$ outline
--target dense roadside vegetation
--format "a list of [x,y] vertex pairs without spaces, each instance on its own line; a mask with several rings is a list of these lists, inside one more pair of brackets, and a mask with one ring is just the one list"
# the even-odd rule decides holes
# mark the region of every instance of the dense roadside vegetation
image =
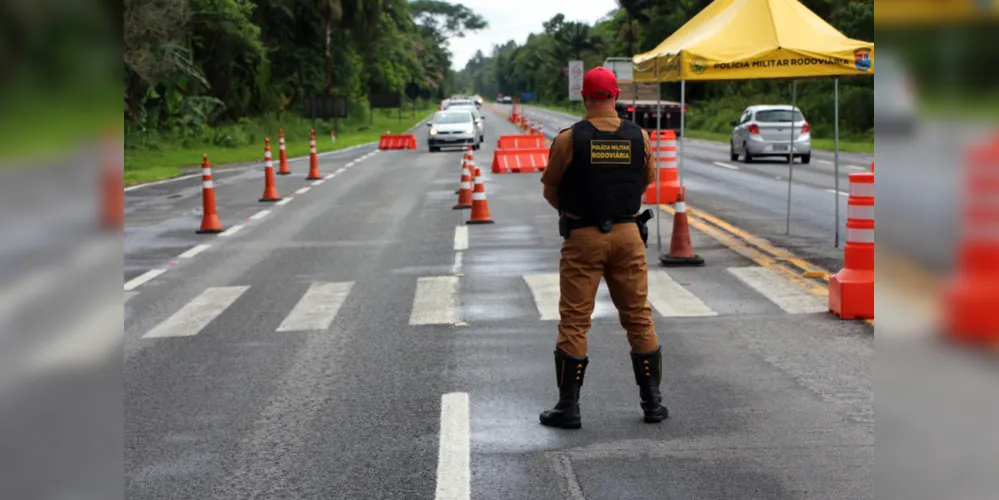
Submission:
[[[276,141],[278,127],[284,127],[290,145],[305,142],[312,122],[303,118],[304,102],[312,95],[342,96],[348,100],[348,118],[338,121],[338,148],[372,139],[389,125],[402,131],[427,114],[431,103],[455,91],[455,78],[447,41],[487,26],[483,19],[463,5],[435,0],[126,0],[124,6],[124,114],[126,146],[126,174],[130,180],[146,180],[177,173],[177,167],[196,164],[202,151],[214,152],[221,161],[244,161],[260,158],[265,135]],[[396,110],[370,110],[369,97],[388,94],[403,96],[405,124],[398,123]],[[334,124],[329,120],[315,124],[321,147],[334,148],[328,136]],[[413,117],[414,104],[420,115]]]
[[[540,104],[560,106],[568,102],[566,66],[569,59],[582,59],[588,68],[600,65],[606,57],[625,57],[652,49],[712,1],[708,0],[618,0],[620,6],[593,25],[568,20],[560,13],[544,23],[542,32],[533,34],[522,44],[512,40],[494,48],[491,54],[478,53],[458,75],[458,88],[491,96],[498,94],[517,95],[523,92],[532,92]],[[765,103],[789,103],[791,99],[791,83],[774,81],[749,81],[745,82],[693,83],[687,86],[691,112],[688,116],[690,129],[708,133],[724,133],[730,131],[729,122],[737,118],[746,105]],[[873,144],[873,77],[853,77],[841,79],[840,96],[841,138],[853,142]],[[849,37],[864,40],[874,40],[874,0],[801,0],[805,5]],[[832,138],[833,100],[833,81],[824,79],[798,82],[798,104],[811,123],[815,138]],[[679,100],[679,85],[667,84],[663,86],[663,99]]]

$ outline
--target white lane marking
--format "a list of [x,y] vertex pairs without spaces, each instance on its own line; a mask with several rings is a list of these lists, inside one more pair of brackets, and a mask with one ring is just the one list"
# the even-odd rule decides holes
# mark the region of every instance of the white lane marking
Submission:
[[155,278],[164,273],[167,269],[152,269],[132,279],[124,284],[124,291],[130,291]]
[[345,165],[345,168],[349,168],[355,165],[355,163],[357,162],[353,161],[348,163]]
[[827,312],[828,308],[827,299],[810,292],[764,267],[752,266],[750,267],[728,268],[728,271],[763,295],[786,312],[792,314]]
[[56,331],[37,348],[28,350],[26,362],[27,372],[34,375],[36,371],[62,371],[97,366],[116,356],[121,356],[117,349],[122,341],[123,307],[109,297],[109,301],[102,302],[100,306],[89,309],[82,318],[77,318],[69,325]]
[[824,160],[816,160],[817,162],[825,164],[833,164],[833,162],[832,161]]
[[420,277],[418,281],[409,322],[410,325],[454,324],[459,321],[457,300],[458,284],[458,276],[440,276],[438,277]]
[[227,237],[232,235],[240,231],[244,226],[242,225],[235,225],[219,234],[219,236],[223,237]]
[[230,287],[211,287],[207,289],[167,319],[145,334],[143,338],[183,337],[196,335],[213,320],[223,312],[247,290],[250,286],[234,286]]
[[282,206],[287,204],[291,202],[293,198],[289,197],[290,198],[285,198],[277,202],[276,201],[276,206]]
[[341,167],[334,173],[338,174],[343,173],[345,170],[346,172],[346,167]]
[[469,240],[468,235],[468,226],[458,226],[455,228],[454,241],[454,250],[464,250],[468,249]]
[[186,259],[192,258],[204,251],[208,249],[211,246],[207,244],[200,244],[192,248],[179,255],[179,258]]
[[335,177],[336,175],[335,173],[331,173],[324,177],[325,180],[329,180]]
[[126,303],[136,296],[140,292],[134,291],[130,291],[124,293],[123,303]]
[[847,192],[838,191],[831,189],[826,189],[827,192],[835,194],[838,194],[842,196],[849,196],[849,193]]
[[307,331],[311,330],[324,331],[329,328],[353,286],[353,282],[318,282],[312,284],[293,309],[279,326],[276,331]]
[[733,170],[739,170],[739,167],[725,163],[721,162],[713,162],[715,166],[716,165],[725,168]]
[[455,253],[455,261],[452,270],[452,274],[459,275],[457,274],[461,273],[463,262],[463,252],[459,251]]
[[325,181],[325,179],[321,179],[311,183],[311,186],[317,186],[322,185]]
[[303,194],[307,192],[312,188],[307,186],[301,188],[294,192],[297,194]]
[[709,307],[694,294],[675,281],[669,274],[661,270],[648,271],[648,300],[661,315],[668,317],[688,317],[717,316],[716,312]]
[[250,217],[251,220],[257,220],[262,218],[266,216],[271,213],[271,210],[262,210]]
[[467,393],[458,392],[441,395],[441,408],[437,478],[435,500],[470,500],[470,444],[469,397]]
[[853,165],[847,165],[847,168],[854,170],[861,171],[869,171],[869,169],[864,167]]
[[556,320],[560,318],[559,311],[560,285],[558,273],[546,273],[544,274],[535,274],[523,275],[523,278],[529,287],[535,302],[541,320]]

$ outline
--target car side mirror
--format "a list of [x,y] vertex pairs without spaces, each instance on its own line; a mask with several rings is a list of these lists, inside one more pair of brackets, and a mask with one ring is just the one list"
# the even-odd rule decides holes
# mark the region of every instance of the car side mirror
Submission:
[[480,121],[484,121],[486,118],[487,117],[484,116],[480,117]]
[[731,121],[730,124],[730,126],[734,127],[738,125],[738,122],[736,121]]
[[430,122],[426,122],[426,126],[429,127],[431,127],[433,124]]

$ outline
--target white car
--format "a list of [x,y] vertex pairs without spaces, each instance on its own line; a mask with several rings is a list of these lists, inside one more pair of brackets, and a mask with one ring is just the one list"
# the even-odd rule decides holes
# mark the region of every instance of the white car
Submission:
[[427,125],[430,129],[427,141],[430,153],[438,151],[443,147],[457,147],[466,148],[471,144],[475,150],[479,149],[482,141],[472,113],[466,109],[449,110],[437,112]]
[[452,103],[448,110],[466,110],[472,113],[479,135],[480,142],[485,142],[484,133],[484,121],[485,117],[480,112],[479,108],[473,104],[470,104],[463,102]]
[[730,161],[737,161],[741,155],[744,162],[751,163],[755,157],[772,156],[782,156],[786,158],[790,155],[800,158],[802,163],[809,164],[811,157],[811,145],[810,126],[798,108],[787,105],[757,105],[746,108],[738,121],[731,121],[733,128],[730,140]]

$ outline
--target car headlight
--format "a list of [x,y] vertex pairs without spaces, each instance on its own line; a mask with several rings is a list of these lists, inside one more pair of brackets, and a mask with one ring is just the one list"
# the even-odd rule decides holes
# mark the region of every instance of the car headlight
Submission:
[[433,128],[431,128],[430,133],[430,135],[434,136],[438,134],[438,133],[437,129]]
[[464,133],[469,135],[474,134],[474,127],[470,127],[466,129],[465,128]]

